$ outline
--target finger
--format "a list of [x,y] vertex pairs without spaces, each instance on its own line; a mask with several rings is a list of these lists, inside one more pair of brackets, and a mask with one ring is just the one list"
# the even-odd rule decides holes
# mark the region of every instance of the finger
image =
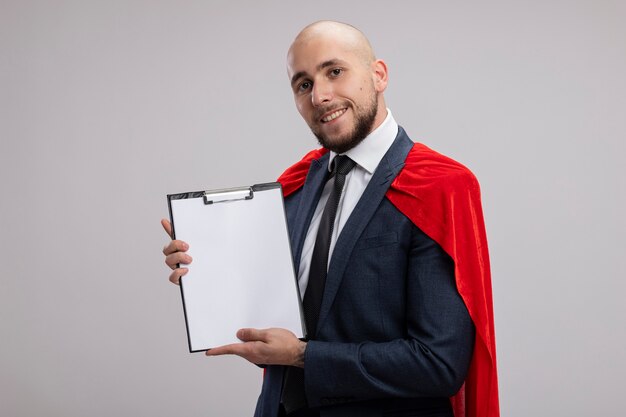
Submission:
[[166,219],[161,219],[161,224],[164,229],[169,236],[171,239],[172,237],[172,232],[171,223]]
[[165,257],[165,261],[166,265],[172,269],[177,269],[179,264],[189,264],[194,260],[191,256],[183,252],[176,252]]
[[169,278],[170,282],[171,282],[177,285],[180,285],[180,279],[188,273],[188,268],[177,268],[170,274]]
[[243,343],[234,343],[236,344],[231,344],[218,347],[212,348],[206,351],[206,356],[216,356],[228,354],[232,354],[236,355],[243,356],[248,350],[247,346]]
[[237,337],[244,342],[255,341],[267,342],[267,330],[263,330],[251,328],[244,328],[237,331]]
[[176,252],[184,252],[188,250],[189,249],[189,245],[185,242],[180,240],[173,240],[163,248],[163,254],[166,255],[166,256]]

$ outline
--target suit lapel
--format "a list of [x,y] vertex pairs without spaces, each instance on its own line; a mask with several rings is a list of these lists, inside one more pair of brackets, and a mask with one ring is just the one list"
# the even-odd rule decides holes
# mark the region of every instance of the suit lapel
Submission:
[[[400,126],[398,135],[378,166],[364,192],[341,232],[336,243],[332,256],[326,281],[317,330],[318,332],[329,312],[338,290],[353,249],[360,236],[379,206],[393,180],[404,166],[404,161],[413,144]],[[303,249],[300,244],[299,250]]]
[[295,270],[298,275],[301,254],[305,238],[313,215],[325,183],[325,179],[327,178],[329,154],[327,153],[317,160],[313,160],[310,167],[301,193],[302,197],[298,205],[297,212],[295,219],[295,226],[292,230],[290,235],[291,245],[294,251]]

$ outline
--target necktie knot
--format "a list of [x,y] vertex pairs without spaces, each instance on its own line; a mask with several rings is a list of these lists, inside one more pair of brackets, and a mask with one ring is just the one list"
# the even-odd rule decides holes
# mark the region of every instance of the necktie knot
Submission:
[[347,175],[350,171],[356,164],[352,159],[345,155],[339,155],[335,157],[334,164],[334,172],[343,175]]

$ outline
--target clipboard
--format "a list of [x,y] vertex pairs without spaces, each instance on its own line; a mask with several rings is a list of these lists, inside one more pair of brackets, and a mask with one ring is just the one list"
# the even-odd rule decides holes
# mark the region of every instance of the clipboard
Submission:
[[261,328],[278,327],[290,330],[302,339],[306,334],[301,299],[290,246],[281,184],[275,182],[235,188],[172,194],[167,195],[173,238],[183,240],[189,244],[189,254],[193,259],[188,272],[180,281],[182,300],[190,352],[201,352],[217,346],[240,342],[235,336],[239,328]]

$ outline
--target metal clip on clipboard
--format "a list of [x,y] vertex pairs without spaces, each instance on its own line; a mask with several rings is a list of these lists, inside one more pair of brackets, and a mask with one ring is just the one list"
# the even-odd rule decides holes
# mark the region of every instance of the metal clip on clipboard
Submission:
[[253,198],[253,187],[237,187],[235,188],[231,188],[208,191],[205,191],[203,195],[205,205],[223,202],[242,200],[249,200]]

